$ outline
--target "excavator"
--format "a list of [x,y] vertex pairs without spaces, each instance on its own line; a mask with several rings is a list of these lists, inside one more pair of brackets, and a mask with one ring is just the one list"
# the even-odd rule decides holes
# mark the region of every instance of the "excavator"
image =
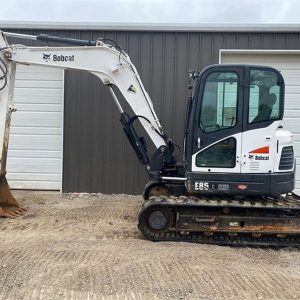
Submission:
[[[16,217],[24,211],[12,195],[6,179],[6,164],[11,116],[15,109],[13,102],[14,84],[17,64],[44,66],[65,69],[84,70],[95,75],[107,86],[120,113],[120,122],[127,137],[140,162],[144,165],[149,175],[149,180],[144,189],[143,196],[145,200],[138,217],[138,228],[146,239],[153,241],[181,241],[225,245],[270,246],[300,246],[300,197],[293,193],[295,185],[295,159],[292,134],[283,127],[285,87],[284,80],[280,72],[268,66],[222,64],[209,66],[200,72],[196,71],[189,72],[191,92],[187,102],[182,159],[178,159],[176,146],[163,130],[150,98],[135,67],[129,57],[115,41],[103,38],[95,40],[85,40],[52,36],[44,34],[30,35],[0,31],[0,139],[1,143],[0,194],[0,217]],[[45,43],[45,46],[27,46],[20,44],[9,44],[7,37],[35,40]],[[145,139],[136,128],[139,123],[155,148],[150,154]],[[116,93],[117,88],[133,111],[132,115],[124,111],[122,104]],[[56,47],[47,45],[49,42],[61,44]]]

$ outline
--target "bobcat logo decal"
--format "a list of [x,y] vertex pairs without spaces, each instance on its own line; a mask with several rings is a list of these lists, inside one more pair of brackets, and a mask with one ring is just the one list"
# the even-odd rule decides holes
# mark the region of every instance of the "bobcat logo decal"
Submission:
[[131,93],[136,94],[137,90],[136,92],[136,87],[135,87],[132,85],[131,84],[127,91]]
[[47,63],[51,58],[51,54],[44,54],[43,52],[43,61],[44,59]]

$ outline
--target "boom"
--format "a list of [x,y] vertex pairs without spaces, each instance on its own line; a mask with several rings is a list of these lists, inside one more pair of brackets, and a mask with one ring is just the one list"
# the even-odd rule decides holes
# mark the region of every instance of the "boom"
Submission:
[[[1,81],[4,88],[0,91],[1,110],[0,125],[2,130],[0,140],[6,135],[6,142],[3,146],[1,161],[3,166],[6,156],[10,114],[4,113],[4,107],[8,107],[8,111],[12,111],[15,68],[16,64],[44,66],[65,69],[83,70],[91,73],[98,77],[109,88],[115,102],[121,114],[121,121],[123,125],[130,120],[123,110],[123,109],[113,90],[113,85],[118,88],[135,114],[134,118],[139,120],[155,146],[157,150],[162,146],[167,146],[168,140],[163,131],[162,127],[154,110],[152,102],[142,83],[139,75],[135,67],[132,63],[128,55],[118,47],[114,47],[100,40],[96,41],[85,41],[72,39],[68,39],[43,35],[38,36],[24,35],[1,32],[0,39],[0,45],[1,51],[0,55],[3,69],[4,74]],[[5,36],[51,41],[75,44],[80,45],[75,47],[71,46],[65,47],[29,47],[22,45],[9,45]],[[130,135],[130,140],[137,151],[143,152],[142,145],[136,145],[141,142]],[[149,163],[144,153],[139,153],[140,158],[144,164]],[[5,165],[1,169],[1,173],[5,173]]]

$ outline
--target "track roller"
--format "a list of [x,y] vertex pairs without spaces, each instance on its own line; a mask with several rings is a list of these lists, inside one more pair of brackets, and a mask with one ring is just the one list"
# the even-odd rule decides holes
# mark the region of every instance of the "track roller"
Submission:
[[173,223],[174,218],[170,208],[157,206],[158,207],[153,207],[150,209],[145,213],[140,221],[141,222],[143,223],[143,228],[151,235],[155,235],[155,233],[161,233],[165,232],[169,230]]

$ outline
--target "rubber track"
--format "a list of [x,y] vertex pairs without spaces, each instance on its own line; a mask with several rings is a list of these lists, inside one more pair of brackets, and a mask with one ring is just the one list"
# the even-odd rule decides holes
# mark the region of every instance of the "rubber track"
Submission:
[[182,234],[172,230],[165,232],[154,232],[148,229],[145,223],[145,215],[147,210],[155,206],[182,207],[193,207],[216,206],[239,207],[255,207],[275,209],[295,209],[300,211],[300,198],[296,195],[290,195],[286,198],[280,198],[267,201],[264,199],[260,199],[256,201],[233,200],[229,198],[215,199],[211,197],[201,198],[193,198],[188,197],[170,198],[151,197],[151,199],[147,201],[141,209],[139,215],[139,222],[138,227],[146,239],[153,241],[193,242],[191,243],[212,244],[220,245],[241,246],[294,247],[300,247],[300,236],[296,235],[290,234],[285,237],[277,237],[277,235],[263,234],[259,237],[254,237],[248,233],[237,233],[237,236],[230,236],[226,233],[219,232],[215,232],[212,236],[208,236],[200,232],[192,232],[188,234]]

